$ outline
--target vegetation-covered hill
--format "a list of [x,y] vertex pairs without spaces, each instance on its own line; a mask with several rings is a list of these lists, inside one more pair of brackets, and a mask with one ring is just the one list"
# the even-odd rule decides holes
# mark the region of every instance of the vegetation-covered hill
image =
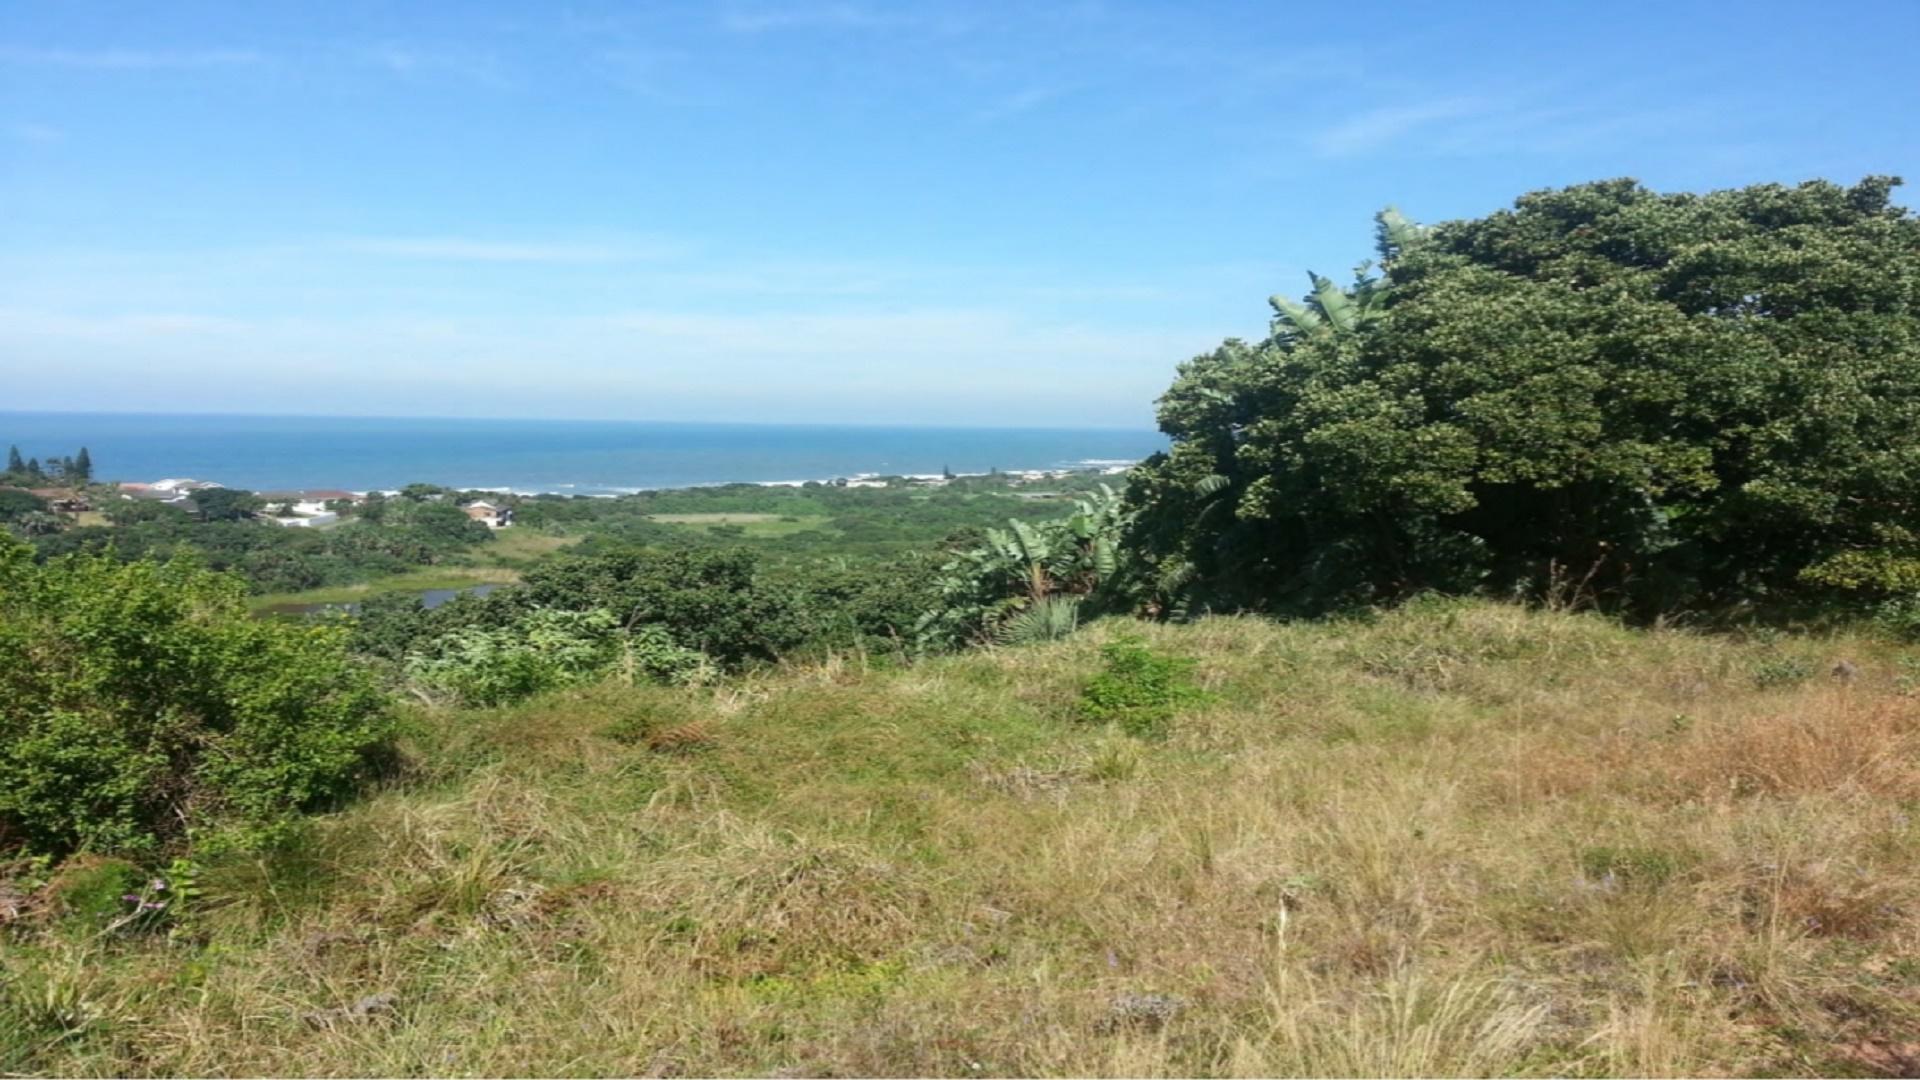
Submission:
[[[0,1070],[61,1073],[568,1074],[1396,1074],[1911,1073],[1920,1013],[1915,806],[1920,797],[1920,673],[1896,651],[1852,638],[1699,635],[1475,601],[1428,601],[1368,620],[1285,625],[1237,617],[1158,627],[1104,621],[1063,643],[967,654],[885,672],[828,662],[687,688],[600,683],[498,710],[413,712],[403,773],[281,853],[213,859],[132,891],[171,905],[129,923],[114,862],[80,858],[0,906],[14,924],[0,963]],[[1084,692],[1121,632],[1196,664],[1161,739],[1090,721]]]
[[[246,517],[245,492],[81,528],[29,489],[0,513],[0,1072],[444,1074],[1916,1074],[1919,1070],[1920,656],[1920,551],[1920,219],[1891,203],[1892,179],[1672,196],[1615,181],[1523,196],[1511,211],[1425,230],[1383,213],[1379,269],[1275,305],[1273,334],[1190,362],[1160,403],[1171,444],[1110,492],[1086,476],[1040,492],[996,476],[890,490],[725,488],[604,500],[518,499],[511,542],[467,520],[458,493],[418,486],[302,538]],[[252,619],[244,596],[295,583],[346,585],[370,594],[355,611],[302,622]],[[491,573],[511,586],[433,607],[383,586],[420,586],[421,567]]]

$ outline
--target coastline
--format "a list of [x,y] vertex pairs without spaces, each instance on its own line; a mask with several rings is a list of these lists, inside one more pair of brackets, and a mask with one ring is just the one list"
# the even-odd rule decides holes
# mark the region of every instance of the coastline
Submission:
[[933,428],[778,425],[211,417],[0,412],[0,443],[17,444],[25,454],[45,457],[89,447],[99,476],[138,482],[189,477],[253,491],[333,489],[351,491],[390,490],[415,481],[465,490],[492,490],[523,495],[618,495],[736,484],[788,487],[895,476],[916,478],[1097,470],[1136,462],[1167,447],[1164,435],[1151,429],[1063,428]]

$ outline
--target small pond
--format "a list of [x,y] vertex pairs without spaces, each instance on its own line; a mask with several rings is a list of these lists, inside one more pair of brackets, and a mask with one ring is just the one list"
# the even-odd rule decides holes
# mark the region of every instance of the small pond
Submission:
[[[332,612],[356,612],[360,605],[355,602],[333,602],[329,603],[299,603],[277,604],[259,609],[256,614],[262,616],[298,616]],[[502,587],[496,583],[485,583],[461,588],[424,589],[414,594],[426,609],[436,608],[462,595],[485,596]]]

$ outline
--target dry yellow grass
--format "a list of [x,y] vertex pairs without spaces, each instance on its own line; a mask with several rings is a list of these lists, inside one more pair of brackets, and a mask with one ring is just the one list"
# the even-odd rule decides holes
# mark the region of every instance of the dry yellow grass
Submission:
[[[323,823],[297,853],[208,867],[201,907],[172,939],[99,940],[56,930],[17,932],[3,961],[15,1010],[55,1002],[73,1022],[9,1067],[58,1073],[1079,1075],[1896,1074],[1916,1066],[1920,992],[1915,805],[1920,796],[1920,712],[1897,651],[1845,638],[1758,640],[1624,629],[1599,619],[1467,603],[1420,605],[1369,623],[1284,626],[1238,618],[1143,630],[1155,648],[1196,658],[1212,701],[1180,716],[1169,741],[1147,743],[1076,722],[1072,704],[1111,629],[1101,625],[1062,645],[976,654],[886,673],[840,663],[696,691],[604,686],[497,713],[423,715],[415,777]],[[1847,684],[1826,674],[1843,655],[1862,670]],[[351,1008],[380,993],[393,1007]]]

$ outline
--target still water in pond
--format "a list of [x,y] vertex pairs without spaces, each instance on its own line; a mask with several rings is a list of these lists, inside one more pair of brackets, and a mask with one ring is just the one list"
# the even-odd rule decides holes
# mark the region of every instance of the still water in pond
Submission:
[[[265,615],[296,616],[331,612],[356,612],[360,606],[357,602],[334,602],[330,603],[300,603],[278,604],[260,609],[258,614]],[[462,595],[485,596],[501,587],[498,583],[485,583],[462,588],[431,589],[421,591],[415,594],[426,609],[436,608]]]

